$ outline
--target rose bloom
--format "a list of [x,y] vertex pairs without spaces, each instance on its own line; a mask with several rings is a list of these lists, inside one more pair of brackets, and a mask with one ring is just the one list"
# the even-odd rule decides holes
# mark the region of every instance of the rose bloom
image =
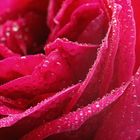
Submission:
[[46,0],[0,0],[0,93],[0,140],[92,140],[140,140],[140,47],[140,18],[139,14],[140,0]]

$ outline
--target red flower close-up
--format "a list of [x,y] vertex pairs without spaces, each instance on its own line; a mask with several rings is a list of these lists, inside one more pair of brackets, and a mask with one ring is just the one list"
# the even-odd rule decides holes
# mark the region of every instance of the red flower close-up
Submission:
[[140,18],[139,14],[140,0],[20,0],[0,0],[0,140],[140,140]]

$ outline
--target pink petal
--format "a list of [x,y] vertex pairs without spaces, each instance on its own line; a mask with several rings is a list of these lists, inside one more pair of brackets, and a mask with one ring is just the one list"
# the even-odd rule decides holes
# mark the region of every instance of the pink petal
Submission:
[[8,107],[4,105],[0,105],[0,116],[5,116],[13,114],[17,114],[22,112],[22,110],[15,109],[10,107]]
[[47,21],[49,28],[50,26],[50,28],[52,31],[55,26],[55,24],[54,19],[58,11],[61,7],[62,4],[64,0],[51,0],[50,2],[49,0],[48,13]]
[[0,94],[7,97],[18,98],[24,98],[22,97],[30,98],[35,96],[36,95],[52,92],[55,92],[63,89],[63,88],[68,86],[72,84],[73,78],[72,72],[71,72],[67,63],[58,51],[53,51],[53,52],[49,54],[45,60],[38,66],[35,69],[31,75],[24,76],[22,77],[9,82],[1,86],[0,87]]
[[140,1],[138,1],[132,0],[132,4],[134,12],[135,19],[136,23],[136,61],[135,72],[137,69],[140,65],[140,18],[139,13]]
[[[54,50],[59,50],[61,54],[67,62],[68,63],[71,70],[72,71],[76,81],[83,80],[85,79],[86,74],[87,74],[89,69],[92,65],[95,59],[96,59],[97,51],[98,46],[93,45],[81,44],[76,43],[69,41],[65,39],[57,39],[52,43],[48,44],[45,49],[46,53],[47,54]],[[80,66],[80,71],[79,69]]]
[[0,62],[0,67],[1,71],[0,76],[0,83],[3,84],[4,82],[8,82],[9,81],[17,78],[20,77],[27,75],[31,75],[35,67],[38,65],[44,60],[45,56],[41,54],[37,54],[39,55],[32,55],[25,57],[27,56],[20,57],[16,56],[14,57],[10,57],[1,61]]
[[100,44],[102,39],[104,38],[107,31],[108,26],[107,25],[108,20],[105,14],[103,13],[101,14],[96,18],[91,21],[84,30],[81,34],[79,34],[78,38],[78,42],[81,42],[95,44]]
[[[134,21],[133,17],[129,18],[129,17],[126,10],[122,9],[123,11],[120,10],[119,5],[118,7],[115,3],[111,3],[114,5],[110,6],[113,8],[111,8],[114,13],[112,19],[112,30],[110,34],[104,39],[105,42],[103,43],[96,60],[84,83],[82,85],[74,99],[71,101],[69,109],[76,104],[77,100],[79,100],[78,104],[86,104],[96,98],[103,96],[107,91],[115,88],[120,86],[123,82],[128,80],[132,76],[134,65],[134,49],[135,39],[132,39],[132,36],[135,37],[135,32]],[[128,9],[130,13],[129,14],[132,15],[132,10],[129,8],[131,3],[125,3],[125,0],[122,4],[122,8],[125,4],[126,9]],[[129,28],[123,28],[122,25],[125,25],[123,20],[125,18],[121,18],[124,16],[128,17],[125,21],[126,22],[128,27],[132,28],[133,31],[130,31]],[[124,32],[128,33],[122,36],[122,35],[123,31]],[[128,45],[128,48],[125,47],[125,45]],[[118,23],[123,23],[123,24],[118,25],[120,24]],[[129,41],[126,39],[130,38]],[[79,97],[82,95],[84,97]],[[122,31],[122,32],[119,32],[119,30]],[[127,34],[127,38],[125,37]]]
[[0,3],[0,8],[1,10],[0,15],[2,15],[9,11],[15,11],[26,7],[32,0],[24,0],[21,2],[20,2],[17,0],[10,0],[12,1],[6,0],[1,0]]
[[[93,16],[93,17],[92,21],[95,17],[95,14],[99,11],[100,7],[101,9],[105,6],[104,5],[101,1],[97,0],[76,0],[78,1],[70,0],[65,0],[62,4],[61,9],[56,11],[58,11],[55,18],[54,16],[52,20],[51,20],[53,23],[53,27],[54,27],[51,34],[49,38],[49,41],[51,41],[57,38],[58,37],[67,37],[71,39],[69,40],[76,40],[78,33],[78,31],[82,32],[83,27],[87,25],[86,24],[90,22],[91,17]],[[90,11],[93,5],[98,5],[98,10],[95,12],[94,12],[97,8],[97,7]],[[82,16],[86,14],[84,13],[89,13],[88,16]],[[80,25],[77,23],[81,23]],[[89,10],[88,12],[86,11]],[[92,14],[93,11],[94,13]],[[76,35],[76,38],[75,37]]]
[[120,0],[116,0],[114,1],[122,6],[122,10],[120,11],[120,15],[118,19],[121,24],[120,25],[120,29],[121,33],[120,34],[120,38],[119,45],[116,57],[114,70],[115,70],[114,73],[112,81],[112,87],[117,87],[121,85],[121,83],[129,80],[133,73],[135,62],[135,39],[136,35],[135,24],[132,7],[131,4],[131,0],[124,0],[118,1]]
[[[101,14],[101,10],[99,8],[98,4],[94,4],[90,3],[92,4],[84,4],[80,6],[74,11],[73,12],[70,18],[70,21],[65,25],[61,28],[62,29],[58,31],[56,30],[55,32],[55,29],[49,39],[52,40],[53,40],[58,37],[65,37],[73,41],[76,41],[79,35],[80,34],[81,34],[88,24],[94,19]],[[87,15],[88,12],[88,17]],[[80,25],[78,24],[81,23]]]
[[133,140],[138,138],[139,136],[140,138],[140,118],[139,120],[140,114],[140,94],[139,96],[140,88],[139,89],[140,81],[140,68],[139,71],[136,73],[135,78],[127,88],[124,95],[121,97],[120,97],[118,101],[113,105],[112,106],[110,110],[108,110],[108,115],[105,116],[103,122],[98,130],[96,134],[95,140],[102,140],[103,136],[105,139],[106,140],[110,139],[117,140],[121,140],[128,139]]
[[[47,36],[47,32],[48,33],[45,21],[45,17],[41,15],[33,13],[34,12],[28,12],[30,13],[26,14],[21,18],[19,18],[15,20],[11,20],[6,22],[1,26],[0,31],[0,42],[10,49],[12,51],[15,53],[24,54],[24,55],[28,53],[34,53],[38,52],[42,49],[41,46],[44,42]],[[44,30],[41,29],[43,28]]]
[[[24,134],[25,134],[41,123],[48,120],[48,121],[61,115],[63,112],[64,107],[68,104],[69,101],[73,96],[79,87],[79,83],[78,85],[75,85],[67,89],[56,94],[48,99],[43,101],[34,107],[27,109],[25,112],[13,115],[0,119],[0,137],[4,139],[5,137],[9,137],[14,139]],[[9,133],[9,136],[7,136],[7,133]],[[14,132],[16,131],[17,133]]]
[[36,11],[36,13],[41,13],[43,15],[45,14],[46,15],[47,8],[49,1],[47,0],[40,1],[38,0],[22,0],[22,2],[17,0],[1,0],[0,3],[0,10],[1,8],[0,14],[1,20],[0,18],[0,23],[3,23],[9,19],[17,18],[21,15],[31,11]]
[[[118,5],[114,5],[116,6],[116,9],[114,9],[114,12],[112,16],[112,21],[111,21],[109,29],[107,35],[104,40],[99,51],[96,59],[85,80],[81,86],[79,90],[75,96],[69,104],[68,110],[67,111],[71,110],[76,104],[81,105],[87,104],[97,98],[100,97],[104,96],[104,95],[108,90],[111,80],[113,73],[114,62],[118,47],[119,39],[119,23],[117,19],[118,19],[119,13],[121,9],[122,8]],[[77,102],[78,100],[78,104]]]
[[6,107],[15,109],[22,110],[26,109],[27,105],[29,101],[25,99],[21,98],[20,100],[20,98],[15,100],[12,100],[12,99],[1,96],[0,97],[0,101],[2,105],[2,106],[6,106]]
[[[48,122],[44,123],[40,126],[36,128],[32,131],[24,136],[21,140],[28,140],[32,139],[39,140],[47,138],[51,140],[58,139],[69,139],[67,140],[77,139],[81,140],[86,139],[94,139],[92,138],[99,140],[104,138],[106,140],[112,139],[116,140],[133,139],[137,139],[140,134],[140,123],[139,119],[140,115],[139,105],[140,107],[139,101],[140,97],[139,94],[140,90],[139,86],[140,82],[140,68],[134,78],[132,78],[131,82],[126,83],[126,84],[115,91],[112,91],[112,93],[93,103],[89,105],[74,112],[72,112],[58,119]],[[54,135],[54,137],[48,137],[52,135]],[[60,134],[61,135],[56,135],[56,134]]]
[[99,3],[97,4],[101,3],[97,0],[76,0],[78,1],[72,0],[65,0],[62,5],[60,10],[59,10],[57,15],[56,16],[54,20],[56,24],[63,26],[68,22],[70,18],[72,13],[73,13],[73,11],[79,7],[84,4],[88,4],[97,3],[95,4]]
[[0,59],[1,59],[13,56],[18,56],[20,55],[13,52],[9,49],[3,44],[0,44]]

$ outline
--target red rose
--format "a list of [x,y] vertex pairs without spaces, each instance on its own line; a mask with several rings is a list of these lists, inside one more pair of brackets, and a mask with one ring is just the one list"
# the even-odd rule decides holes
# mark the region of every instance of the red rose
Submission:
[[[25,0],[21,1],[15,0],[0,0],[0,7],[1,8],[0,15],[0,71],[0,140],[14,140],[18,139],[27,140],[44,140],[42,139],[53,140],[57,139],[64,140],[136,140],[140,139],[140,78],[139,57],[140,53],[139,44],[139,29],[138,8],[139,2],[133,4],[134,10],[134,14],[130,0],[46,0],[42,1],[36,0]],[[134,16],[136,20],[136,27],[135,24]],[[136,55],[135,52],[135,45],[136,47]]]

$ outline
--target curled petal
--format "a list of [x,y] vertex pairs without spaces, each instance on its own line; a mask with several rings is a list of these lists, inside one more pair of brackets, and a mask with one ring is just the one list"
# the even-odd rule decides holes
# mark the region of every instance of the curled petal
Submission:
[[20,77],[27,75],[31,75],[35,67],[38,65],[44,60],[45,56],[43,54],[39,54],[37,55],[31,55],[20,57],[18,56],[10,57],[0,61],[0,67],[1,71],[0,76],[0,83],[2,84],[11,80],[13,80]]
[[[68,63],[71,70],[74,76],[76,81],[80,80],[84,80],[85,77],[88,72],[89,68],[91,67],[94,62],[94,61],[96,58],[98,45],[94,45],[80,44],[69,41],[65,39],[56,39],[54,42],[47,45],[46,46],[45,48],[46,54],[49,54],[51,51],[59,49],[57,50],[59,50],[61,54],[67,62]],[[79,69],[80,66],[80,71]]]
[[132,0],[132,4],[134,11],[134,15],[136,23],[136,59],[135,72],[137,69],[140,65],[140,20],[139,13],[140,1],[138,1]]
[[[64,37],[68,38],[73,41],[76,41],[80,33],[84,32],[83,31],[90,22],[101,14],[101,10],[99,8],[98,4],[94,3],[96,4],[84,4],[77,8],[72,14],[68,23],[62,27],[59,31],[54,29],[54,32],[53,30],[52,34],[49,39],[52,40],[53,40],[58,37]],[[86,13],[88,13],[88,17],[87,15]],[[81,23],[80,25],[78,24]],[[94,32],[93,33],[94,35]]]
[[96,59],[86,78],[83,83],[79,89],[77,93],[70,103],[67,111],[71,110],[76,104],[80,105],[84,105],[87,104],[97,98],[100,97],[104,96],[104,95],[107,91],[109,87],[111,80],[113,74],[115,57],[117,52],[119,40],[119,21],[117,20],[121,9],[122,8],[118,5],[114,5],[117,7],[112,16],[112,22],[108,31],[107,35],[104,40],[104,41],[101,46]]
[[[98,101],[94,102],[91,104],[74,112],[72,112],[58,119],[54,120],[50,122],[42,123],[42,125],[37,128],[36,128],[28,134],[23,137],[22,140],[29,140],[32,138],[39,140],[46,138],[50,140],[59,139],[67,139],[71,140],[75,138],[80,140],[89,138],[91,139],[93,138],[98,140],[103,138],[107,140],[112,138],[116,140],[120,139],[120,140],[132,138],[137,139],[140,134],[139,130],[140,126],[139,127],[140,122],[138,118],[140,117],[139,105],[139,101],[140,97],[139,94],[140,90],[139,86],[140,82],[140,69],[132,80],[124,85],[107,96],[104,97]],[[89,133],[84,133],[85,131]],[[97,129],[97,133],[95,133],[96,131]],[[48,137],[51,136],[52,134],[52,137]]]
[[120,29],[121,33],[120,34],[120,38],[119,45],[117,53],[115,60],[114,71],[114,75],[113,75],[111,88],[118,87],[120,86],[122,82],[128,81],[133,74],[135,62],[135,52],[136,34],[135,23],[134,19],[133,10],[131,4],[131,0],[124,0],[118,1],[120,0],[115,0],[113,3],[115,2],[122,6],[122,10],[120,11],[120,15],[118,18],[118,19],[120,23]]
[[3,59],[9,57],[16,56],[20,56],[20,55],[15,53],[4,45],[5,44],[0,44],[0,59]]
[[[79,87],[79,84],[77,84],[67,89],[55,94],[54,96],[49,98],[50,99],[46,99],[35,106],[30,108],[25,111],[18,114],[14,114],[4,118],[0,119],[0,137],[4,139],[8,137],[15,139],[18,137],[20,137],[30,131],[35,127],[39,125],[46,120],[47,121],[51,120],[54,118],[56,118],[62,114],[63,112],[64,107],[67,106],[67,105],[69,101],[73,96]],[[15,130],[17,132],[18,130],[18,133],[15,134]],[[9,133],[9,136],[7,136],[7,133]],[[29,124],[30,122],[30,126]]]
[[7,97],[14,98],[31,98],[37,95],[51,92],[55,92],[63,89],[63,88],[68,86],[72,84],[73,78],[72,72],[71,72],[67,63],[63,58],[58,51],[54,51],[48,55],[46,59],[39,65],[36,67],[31,75],[27,75],[11,81],[1,86],[0,87],[0,94]]
[[[12,51],[12,52],[17,53],[23,55],[27,55],[25,54],[40,52],[42,48],[41,47],[41,46],[44,42],[47,36],[48,30],[45,22],[45,18],[43,15],[37,14],[33,12],[30,12],[26,14],[21,18],[19,18],[15,20],[10,20],[4,23],[0,28],[0,43],[2,44]],[[43,28],[44,30],[41,29]]]
[[52,31],[55,26],[55,22],[54,19],[63,2],[65,0],[51,0],[50,2],[49,0],[48,13],[47,20],[48,26],[49,26]]

